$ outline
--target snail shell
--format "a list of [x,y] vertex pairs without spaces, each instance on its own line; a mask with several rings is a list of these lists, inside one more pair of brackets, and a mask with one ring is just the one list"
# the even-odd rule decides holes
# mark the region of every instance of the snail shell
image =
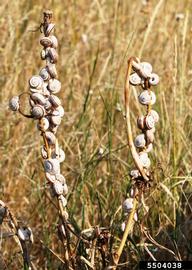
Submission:
[[59,116],[51,116],[50,119],[52,123],[52,124],[57,126],[60,125],[61,121],[62,118]]
[[42,118],[41,119],[37,125],[37,127],[40,131],[44,131],[48,130],[49,126],[49,122],[47,118],[44,117]]
[[44,48],[51,47],[53,43],[51,39],[48,37],[43,37],[40,39],[40,43]]
[[146,145],[145,135],[143,134],[139,134],[141,135],[138,135],[135,139],[134,143],[137,148],[144,148]]
[[60,100],[57,96],[53,95],[50,95],[49,98],[49,100],[54,107],[57,107],[61,105],[61,101]]
[[136,170],[131,170],[130,175],[130,176],[132,179],[136,179],[141,176],[139,170],[135,169]]
[[47,159],[48,157],[48,156],[45,146],[41,146],[41,155],[43,159]]
[[144,152],[148,153],[152,151],[153,149],[153,144],[151,143],[149,144],[148,144],[144,151]]
[[7,211],[7,210],[4,203],[2,202],[1,201],[0,208],[0,226],[2,224],[5,217],[6,217]]
[[35,105],[31,110],[31,116],[32,114],[33,118],[38,119],[42,118],[45,114],[45,112],[44,108],[40,105]]
[[65,159],[65,153],[60,147],[57,154],[55,152],[53,156],[53,157],[58,159],[60,163],[64,161]]
[[47,52],[44,48],[43,51],[42,49],[40,55],[42,60],[45,60],[47,56]]
[[54,134],[56,134],[58,127],[59,126],[56,126],[52,124],[51,124],[49,128],[50,131]]
[[65,177],[61,174],[57,174],[55,175],[56,179],[57,180],[63,183],[64,185],[66,182],[66,181]]
[[58,59],[58,55],[55,49],[53,48],[49,48],[48,53],[49,58],[50,56],[50,62],[54,64],[57,63]]
[[52,107],[52,105],[49,100],[46,100],[46,101],[44,105],[45,110],[49,111]]
[[45,134],[45,136],[49,145],[55,145],[56,141],[56,139],[55,135],[51,132],[50,131],[46,131]]
[[150,167],[151,163],[149,157],[148,159],[148,154],[144,152],[140,152],[139,154],[139,158],[143,166],[143,167],[148,168]]
[[51,79],[48,84],[48,88],[51,93],[58,93],[60,91],[61,87],[61,82],[59,80],[55,79]]
[[147,129],[151,129],[155,126],[155,122],[153,117],[151,115],[147,115],[145,118],[145,125]]
[[48,71],[51,77],[53,78],[57,78],[57,71],[55,65],[56,64],[48,63],[47,66]]
[[18,111],[19,109],[20,104],[19,103],[19,97],[17,96],[15,96],[11,98],[9,102],[9,108],[13,111]]
[[63,192],[64,196],[67,195],[68,191],[68,187],[66,183],[63,185]]
[[134,73],[130,75],[129,80],[130,84],[136,86],[136,85],[140,85],[141,83],[141,79],[137,73]]
[[38,93],[34,93],[30,95],[30,98],[36,103],[41,104],[39,105],[44,105],[46,101],[46,99],[42,94]]
[[51,23],[49,23],[44,33],[46,37],[47,37],[54,32],[54,30],[55,24]]
[[44,81],[46,81],[50,79],[50,75],[47,69],[48,68],[43,68],[41,69],[39,74]]
[[133,206],[133,198],[128,198],[123,202],[122,207],[124,212],[127,213],[128,213],[132,210]]
[[153,72],[150,76],[149,83],[150,85],[155,86],[159,83],[159,79],[160,80],[158,75],[154,73]]
[[159,121],[159,117],[158,113],[154,110],[151,110],[149,114],[150,115],[154,118],[155,123],[157,123]]
[[56,179],[56,176],[51,174],[47,172],[45,174],[46,178],[49,182],[54,183]]
[[36,104],[35,103],[31,98],[30,96],[29,101],[29,103],[31,107],[34,107]]
[[56,174],[60,173],[60,164],[58,160],[56,159],[48,159],[44,161],[44,166],[45,172],[52,174]]
[[145,132],[145,134],[146,136],[144,137],[146,137],[147,145],[151,143],[153,143],[155,137],[154,136],[154,130],[152,129],[148,130]]
[[141,117],[138,117],[137,121],[137,125],[139,129],[143,130],[145,127],[145,117],[143,116],[139,116]]
[[54,191],[56,194],[57,195],[62,195],[64,190],[64,186],[63,183],[59,182],[61,181],[56,180],[55,182],[54,180],[53,187]]
[[53,116],[58,116],[63,117],[65,112],[63,107],[61,105],[57,107],[52,113]]
[[41,89],[43,85],[43,80],[40,76],[36,75],[34,76],[32,76],[29,81],[29,84],[30,88]]
[[156,97],[154,92],[146,90],[145,90],[142,92],[141,93],[138,98],[139,98],[139,102],[143,105],[153,105],[156,101]]
[[146,75],[148,77],[150,77],[152,72],[152,65],[150,63],[146,62],[141,62],[140,65],[143,71]]
[[19,238],[23,241],[29,241],[29,239],[32,243],[33,241],[32,231],[31,228],[27,227],[22,227],[24,228],[19,228],[17,232]]
[[53,35],[52,34],[49,38],[51,39],[52,43],[52,47],[56,49],[57,49],[58,45],[58,41],[56,37]]
[[63,208],[65,208],[67,204],[67,199],[62,195],[60,195],[59,198],[59,200],[61,200]]

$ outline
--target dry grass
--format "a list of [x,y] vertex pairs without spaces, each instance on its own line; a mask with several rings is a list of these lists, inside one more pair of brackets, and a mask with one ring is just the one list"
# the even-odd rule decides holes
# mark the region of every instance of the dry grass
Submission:
[[[113,217],[130,187],[128,172],[132,165],[131,157],[126,145],[126,138],[123,103],[123,90],[127,56],[140,55],[142,59],[150,62],[161,78],[161,82],[157,88],[157,102],[154,107],[160,114],[160,122],[157,127],[155,149],[153,154],[154,186],[146,197],[145,203],[150,208],[147,215],[141,208],[139,216],[155,239],[172,250],[175,254],[183,259],[188,259],[192,257],[190,228],[186,222],[191,222],[191,210],[188,198],[191,192],[192,128],[192,75],[191,58],[192,19],[190,11],[191,0],[150,1],[145,7],[140,0],[132,1],[109,0],[47,1],[11,1],[5,0],[0,6],[0,34],[1,40],[0,57],[1,61],[0,70],[0,151],[1,163],[0,186],[1,200],[5,201],[19,219],[31,226],[34,232],[35,242],[32,251],[32,258],[37,269],[57,269],[59,261],[45,246],[62,256],[62,251],[55,234],[57,221],[54,208],[45,194],[45,182],[39,149],[41,142],[33,121],[25,119],[8,111],[8,101],[11,96],[27,90],[29,77],[37,72],[43,64],[39,58],[40,47],[38,43],[39,32],[29,32],[40,24],[43,8],[49,8],[54,11],[57,28],[56,34],[60,42],[58,72],[63,87],[60,94],[66,113],[58,133],[58,138],[66,153],[66,160],[62,167],[62,172],[66,177],[70,190],[68,206],[71,220],[78,230],[98,225],[107,227],[113,221],[116,240],[114,247],[119,243],[120,236],[121,212]],[[129,261],[134,267],[128,266],[124,269],[133,269],[141,259],[147,259],[143,243],[145,239],[138,224],[125,251],[125,261]],[[18,249],[11,238],[1,241],[1,256],[10,269],[21,269],[21,259],[16,258]],[[148,248],[156,258],[172,259],[172,255],[150,244]],[[133,123],[138,115],[138,106],[136,97],[132,104],[132,117]],[[176,13],[184,13],[184,19],[176,20]],[[104,151],[102,156],[97,152],[101,147]],[[185,234],[181,240],[181,231]],[[6,226],[1,229],[6,232]],[[135,129],[134,134],[139,132]]]

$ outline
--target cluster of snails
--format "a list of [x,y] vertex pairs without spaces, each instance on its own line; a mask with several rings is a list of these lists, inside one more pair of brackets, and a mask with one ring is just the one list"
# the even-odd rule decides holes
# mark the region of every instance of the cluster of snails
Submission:
[[[32,76],[29,80],[29,97],[30,113],[28,116],[22,112],[22,101],[21,101],[23,93],[19,96],[15,96],[10,100],[9,105],[10,109],[14,111],[18,111],[25,116],[37,120],[37,127],[44,139],[44,144],[41,149],[41,154],[44,161],[44,167],[46,179],[47,179],[51,189],[51,194],[58,197],[64,208],[66,207],[67,201],[65,197],[68,193],[68,189],[65,178],[60,171],[60,163],[65,160],[65,152],[59,147],[56,135],[57,130],[61,122],[61,120],[64,115],[64,109],[61,104],[61,100],[56,95],[61,89],[61,83],[57,78],[57,72],[55,64],[57,63],[58,55],[56,50],[58,46],[57,38],[53,35],[55,26],[51,21],[52,16],[52,12],[46,11],[44,14],[43,30],[44,34],[40,39],[40,43],[43,47],[41,51],[41,59],[46,61],[46,65],[40,70],[39,75]],[[68,215],[66,211],[66,220]]]
[[[146,114],[142,115],[137,118],[137,126],[142,132],[138,135],[137,135],[134,141],[134,145],[137,150],[137,154],[141,165],[147,177],[151,176],[150,175],[150,169],[151,162],[148,156],[149,152],[151,152],[153,148],[155,125],[159,121],[159,116],[156,111],[151,109],[151,107],[156,101],[156,95],[151,89],[152,86],[156,86],[159,82],[159,76],[152,72],[152,67],[150,63],[145,62],[141,62],[137,59],[132,62],[132,68],[134,72],[129,76],[129,83],[134,86],[141,86],[142,90],[138,97],[139,103],[147,107]],[[130,198],[127,198],[123,203],[122,207],[124,212],[126,216],[130,213],[133,207],[133,198],[136,194],[133,194],[133,189],[131,189]],[[144,180],[140,171],[137,167],[136,169],[131,170],[130,175],[131,179],[136,183]],[[137,221],[137,216],[135,212],[134,220]],[[122,228],[124,231],[125,223],[123,223]]]

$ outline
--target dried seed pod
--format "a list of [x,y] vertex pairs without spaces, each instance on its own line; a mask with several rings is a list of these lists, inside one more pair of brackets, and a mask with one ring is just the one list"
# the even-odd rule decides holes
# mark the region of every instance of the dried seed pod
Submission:
[[152,73],[149,80],[149,84],[155,86],[159,83],[159,79],[160,80],[158,75],[154,73]]
[[145,73],[147,77],[150,77],[152,72],[152,65],[150,63],[146,62],[141,62],[140,65],[142,69]]
[[46,28],[44,33],[46,37],[50,36],[52,33],[53,35],[55,24],[51,23],[49,23]]
[[15,96],[11,98],[9,102],[9,108],[13,111],[18,111],[19,109],[20,104],[19,103],[19,97],[17,96]]
[[57,71],[55,65],[56,64],[48,63],[47,64],[47,68],[49,73],[52,78],[57,78]]
[[44,48],[51,47],[53,44],[52,40],[48,37],[43,37],[40,39],[40,43]]
[[147,129],[151,129],[155,126],[155,122],[153,117],[151,115],[147,115],[145,118],[145,125]]
[[48,90],[52,93],[58,93],[60,91],[61,87],[61,82],[59,80],[55,79],[51,79],[48,84]]
[[46,101],[46,98],[40,93],[34,93],[30,95],[30,98],[36,103],[41,104],[39,105],[44,105]]
[[130,175],[130,176],[132,179],[136,179],[141,176],[139,170],[135,169],[133,170],[131,170]]
[[128,213],[132,210],[133,206],[133,198],[127,198],[123,203],[122,207],[124,212],[127,213]]
[[40,71],[39,75],[41,76],[44,81],[46,81],[50,79],[50,75],[47,69],[48,68],[42,68]]
[[139,129],[143,130],[145,127],[145,117],[143,116],[139,116],[137,120],[137,125]]
[[51,132],[50,131],[46,131],[45,134],[45,136],[49,145],[55,145],[56,141],[56,139],[55,135]]
[[47,118],[43,117],[39,122],[37,125],[37,127],[40,131],[44,131],[48,130],[49,126],[49,122]]
[[152,129],[148,130],[146,130],[145,134],[146,142],[147,140],[147,145],[151,143],[153,143],[155,137],[154,136],[154,130]]
[[56,195],[62,195],[64,190],[64,186],[61,182],[56,180],[53,184],[53,189]]
[[144,148],[146,145],[145,135],[143,134],[139,134],[141,135],[138,135],[135,139],[134,143],[137,148]]
[[54,64],[57,63],[58,59],[58,55],[55,49],[53,48],[49,48],[48,51],[48,55],[50,59],[50,62]]
[[154,118],[155,123],[157,123],[159,121],[159,117],[158,113],[154,110],[151,110],[149,114],[150,115]]
[[148,168],[149,168],[151,163],[149,157],[148,159],[148,154],[144,152],[140,152],[139,154],[139,158],[143,166],[143,167]]
[[30,89],[38,89],[40,90],[43,86],[43,79],[38,75],[34,75],[36,76],[32,76],[29,81],[30,90],[33,91]]
[[32,115],[34,119],[38,119],[42,118],[45,114],[45,112],[44,108],[40,105],[35,105],[31,110],[31,115]]
[[149,90],[145,90],[142,92],[141,93],[138,98],[139,98],[139,102],[143,105],[152,105],[156,102],[156,98],[155,93]]
[[61,201],[63,208],[65,208],[67,204],[67,199],[62,195],[60,195],[59,198],[60,202]]
[[57,107],[61,105],[61,101],[60,100],[57,96],[53,95],[50,95],[49,98],[49,100],[53,106],[53,107]]
[[59,174],[60,172],[60,164],[58,160],[56,159],[48,159],[44,161],[44,166],[45,172],[52,174]]
[[58,41],[56,37],[53,35],[49,36],[50,40],[51,38],[52,43],[52,47],[56,49],[57,49],[58,45]]
[[130,84],[136,86],[136,85],[140,85],[141,84],[141,80],[140,76],[136,73],[134,73],[130,75],[129,80]]
[[50,119],[52,123],[52,124],[57,126],[60,125],[61,121],[62,118],[59,116],[51,116]]

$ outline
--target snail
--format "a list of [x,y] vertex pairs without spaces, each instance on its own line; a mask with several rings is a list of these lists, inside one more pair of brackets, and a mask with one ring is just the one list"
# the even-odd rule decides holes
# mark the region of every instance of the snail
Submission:
[[9,102],[9,108],[13,111],[18,111],[20,106],[19,101],[19,97],[17,96],[15,96],[11,98]]
[[55,135],[51,132],[50,131],[46,131],[45,134],[45,136],[49,145],[55,145],[56,141],[56,139]]
[[48,55],[50,59],[50,62],[54,64],[57,63],[58,59],[58,55],[55,49],[53,48],[49,48],[48,51]]
[[43,85],[43,80],[40,76],[36,75],[34,76],[32,76],[29,81],[29,83],[30,89],[31,91],[35,91],[36,90],[32,90],[31,89],[41,89]]
[[65,159],[65,153],[60,147],[57,154],[56,151],[53,156],[53,157],[58,159],[61,164]]
[[154,73],[153,72],[150,76],[149,83],[150,85],[155,86],[159,83],[159,79],[160,80],[158,75]]
[[48,85],[48,90],[52,93],[58,93],[60,91],[61,87],[61,82],[59,80],[55,79],[50,79]]
[[63,117],[65,112],[63,107],[61,105],[57,107],[57,109],[56,107],[54,111],[52,111],[52,115],[54,116],[58,116]]
[[44,110],[43,106],[39,105],[35,105],[31,110],[31,115],[32,115],[34,119],[38,119],[42,118],[45,114],[45,110]]
[[154,120],[156,124],[159,120],[159,115],[158,114],[155,110],[151,110],[148,115],[152,116],[154,119]]
[[153,105],[156,101],[156,97],[154,93],[155,92],[149,91],[151,90],[147,91],[149,90],[145,90],[142,92],[141,93],[138,98],[139,98],[139,102],[143,105]]
[[138,135],[135,139],[134,143],[137,148],[144,148],[146,144],[145,135],[143,134],[139,134],[141,135]]
[[37,127],[40,131],[44,131],[48,130],[49,126],[49,122],[47,118],[44,117],[42,118],[41,119],[37,125]]
[[150,129],[154,128],[155,124],[155,121],[153,117],[154,116],[148,115],[144,118],[144,122],[146,129]]
[[133,198],[127,198],[123,203],[122,207],[124,212],[128,213],[132,210],[133,206]]
[[152,65],[150,63],[146,62],[141,62],[140,64],[141,68],[148,78],[149,76],[150,78],[152,71]]
[[44,105],[46,102],[46,98],[40,93],[34,93],[30,95],[30,98],[36,103],[41,104],[39,105]]
[[50,95],[49,98],[50,103],[55,107],[57,107],[61,105],[61,103],[60,99],[56,96],[54,95]]
[[144,152],[140,152],[139,154],[139,158],[144,168],[149,168],[151,164],[149,157],[148,159],[148,154]]
[[47,68],[49,73],[52,78],[57,78],[57,71],[55,65],[56,64],[48,63],[47,64]]
[[67,204],[67,199],[61,194],[59,197],[59,199],[62,203],[63,207],[65,208]]
[[141,80],[140,76],[136,73],[134,73],[130,75],[129,80],[130,84],[136,86],[136,85],[140,85],[141,84]]
[[55,24],[51,23],[49,23],[46,28],[44,32],[45,36],[47,37],[54,32],[54,30]]
[[47,172],[51,174],[55,174],[60,173],[60,164],[58,160],[56,159],[48,159],[44,161],[44,166],[45,172]]
[[62,195],[64,190],[64,184],[57,180],[55,182],[54,180],[53,187],[54,191],[56,195]]
[[151,130],[146,130],[145,134],[146,142],[147,140],[147,145],[151,143],[153,143],[154,139],[154,129],[149,129]]
[[50,79],[50,75],[47,69],[48,68],[42,68],[39,73],[39,74],[44,81],[46,81]]
[[131,170],[130,175],[130,176],[132,179],[136,179],[142,175],[140,174],[139,170],[135,169],[133,170]]
[[48,37],[43,37],[40,39],[40,43],[44,48],[51,47],[53,44],[52,40]]
[[49,36],[50,40],[51,38],[52,43],[52,47],[56,49],[57,49],[58,45],[58,41],[56,37],[53,35]]
[[32,231],[30,227],[21,227],[23,228],[19,228],[17,232],[19,238],[23,241],[28,241],[33,242],[33,236]]
[[51,121],[53,125],[57,126],[60,125],[61,121],[62,118],[59,116],[51,116],[50,118],[50,122]]

